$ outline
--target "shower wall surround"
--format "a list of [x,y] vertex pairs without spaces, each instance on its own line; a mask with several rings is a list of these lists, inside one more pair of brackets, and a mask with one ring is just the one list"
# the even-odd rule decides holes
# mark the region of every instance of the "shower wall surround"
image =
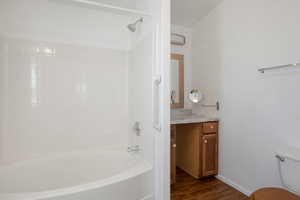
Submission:
[[128,71],[126,51],[115,50],[81,46],[23,40],[2,37],[1,44],[5,62],[1,66],[1,75],[0,79],[5,81],[1,88],[1,96],[5,97],[5,102],[2,103],[2,116],[0,120],[4,120],[1,133],[1,141],[5,141],[1,144],[1,162],[10,162],[42,154],[52,153],[81,148],[101,147],[113,144],[117,145],[126,144],[128,136],[124,133],[128,127],[127,77]]
[[[149,149],[144,151],[151,160],[153,156],[152,111],[152,107],[148,106],[147,110],[129,111],[130,109],[141,108],[144,104],[151,105],[152,63],[152,34],[139,35],[139,30],[133,34],[125,27],[128,23],[133,21],[134,17],[114,14],[95,9],[88,9],[46,0],[13,0],[0,4],[0,23],[4,25],[0,27],[0,97],[0,107],[1,111],[0,124],[0,166],[47,155],[83,149],[121,146],[125,149],[130,142],[148,145]],[[131,127],[134,121],[142,121],[144,133],[139,140],[132,136]],[[142,81],[149,80],[149,84],[143,84],[139,83],[140,87],[133,91],[136,81]],[[137,97],[145,88],[150,90],[149,95],[144,97]],[[138,98],[129,104],[129,83],[132,90],[130,94]],[[139,76],[144,68],[149,69],[142,80]],[[150,57],[150,61],[141,68],[144,60]],[[148,114],[147,119],[142,118],[144,111]]]
[[115,49],[128,50],[131,43],[129,39],[131,34],[125,27],[131,21],[131,17],[123,15],[117,15],[110,12],[106,12],[96,9],[81,7],[76,5],[64,3],[54,0],[11,0],[1,2],[0,11],[0,32],[2,35],[6,35],[38,41],[57,42],[67,44],[77,44],[87,46]]
[[[10,0],[0,2],[0,156],[0,169],[13,169],[14,164],[34,164],[33,168],[28,168],[39,181],[52,185],[53,172],[57,174],[73,171],[65,165],[58,169],[59,159],[45,167],[37,164],[46,160],[66,156],[68,162],[79,167],[82,171],[75,173],[81,181],[84,175],[90,175],[90,170],[84,170],[81,164],[85,162],[81,156],[87,152],[97,155],[96,162],[107,162],[103,170],[85,163],[88,169],[94,168],[102,176],[92,180],[105,181],[107,187],[102,184],[96,186],[101,190],[94,198],[103,197],[104,193],[115,196],[121,195],[125,199],[169,199],[168,167],[169,147],[169,129],[168,78],[169,32],[169,0],[94,0],[88,1],[58,0]],[[3,185],[10,185],[15,194],[6,194],[8,190],[4,189],[0,195],[0,199],[23,192],[19,188],[4,181]],[[13,171],[8,177],[13,183],[15,175],[19,172],[26,175],[25,183],[32,179],[24,169]],[[128,31],[127,26],[143,16],[143,22],[138,24],[135,32]],[[126,169],[125,164],[127,156],[129,162],[135,166],[138,174],[143,173],[137,180],[132,167]],[[141,131],[138,137],[133,127],[136,122],[141,122]],[[139,145],[139,152],[135,154],[127,152],[127,148]],[[42,176],[36,177],[36,172],[43,173],[49,169],[49,179],[43,179]],[[118,160],[124,169],[110,173],[116,164]],[[65,184],[66,188],[58,186],[62,192],[53,196],[63,194],[70,184]],[[140,157],[142,165],[130,162]],[[90,198],[96,185],[92,184],[93,191],[86,191]],[[55,183],[61,184],[65,178],[62,178]],[[49,196],[48,184],[44,191]],[[73,160],[66,155],[76,155]],[[80,186],[81,182],[71,183]],[[38,190],[34,187],[29,192]],[[112,184],[114,177],[117,182]],[[106,199],[121,199],[112,197]]]

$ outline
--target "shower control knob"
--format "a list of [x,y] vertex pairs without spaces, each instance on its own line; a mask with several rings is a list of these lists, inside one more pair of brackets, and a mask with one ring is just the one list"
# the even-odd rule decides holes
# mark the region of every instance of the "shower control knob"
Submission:
[[137,136],[140,136],[141,130],[142,132],[141,123],[139,122],[135,122],[133,128],[136,133]]

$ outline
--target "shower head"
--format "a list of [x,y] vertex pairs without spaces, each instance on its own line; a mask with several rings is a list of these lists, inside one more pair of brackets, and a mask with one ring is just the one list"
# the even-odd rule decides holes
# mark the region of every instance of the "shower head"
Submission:
[[135,23],[131,24],[130,23],[127,27],[131,32],[135,32],[137,27],[136,25],[140,22],[143,22],[143,18],[139,18],[141,19],[138,19]]

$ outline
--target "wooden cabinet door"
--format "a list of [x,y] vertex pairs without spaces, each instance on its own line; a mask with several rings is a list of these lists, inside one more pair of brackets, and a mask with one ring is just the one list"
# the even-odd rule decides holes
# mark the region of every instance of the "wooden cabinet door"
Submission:
[[171,184],[177,183],[176,182],[176,125],[172,125],[171,128],[171,147],[170,145],[171,149],[170,148],[171,155]]
[[202,140],[202,176],[207,176],[216,175],[218,172],[218,138],[217,134],[211,134],[209,135],[203,135]]

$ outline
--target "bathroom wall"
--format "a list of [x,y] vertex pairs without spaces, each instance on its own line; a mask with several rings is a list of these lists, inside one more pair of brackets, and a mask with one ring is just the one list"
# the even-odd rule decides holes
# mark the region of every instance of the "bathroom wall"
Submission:
[[89,148],[112,146],[128,145],[128,61],[130,45],[130,33],[125,26],[133,20],[128,17],[108,13],[95,9],[82,8],[66,4],[60,4],[56,1],[38,0],[14,0],[0,2],[0,72],[1,85],[0,90],[1,101],[0,136],[0,165],[49,154]]
[[218,113],[215,107],[204,107],[200,105],[202,104],[209,105],[215,105],[219,99],[220,89],[220,61],[218,51],[219,45],[217,37],[219,33],[217,28],[212,22],[207,22],[205,25],[209,28],[207,29],[201,27],[201,23],[192,29],[191,33],[193,37],[192,46],[192,53],[191,84],[192,86],[199,89],[203,95],[203,99],[201,104],[195,104],[193,106],[193,111],[198,114],[202,113],[206,115],[213,116],[218,116]]
[[187,109],[191,109],[192,105],[188,98],[188,93],[192,87],[191,85],[192,81],[192,70],[192,38],[191,29],[189,28],[184,27],[176,25],[172,25],[171,28],[171,32],[174,33],[181,34],[185,36],[186,36],[186,43],[184,46],[172,45],[171,46],[171,53],[174,53],[184,55],[184,65],[185,63],[184,70],[184,92],[185,96],[184,103],[184,107]]
[[299,62],[300,40],[299,14],[300,0],[247,0],[243,1],[237,0],[223,0],[223,2],[206,17],[198,23],[193,32],[194,43],[193,48],[193,85],[205,89],[207,94],[206,99],[211,102],[219,98],[221,103],[220,120],[220,178],[247,194],[259,188],[267,186],[281,186],[277,161],[274,156],[276,151],[283,146],[288,145],[300,147],[300,137],[298,124],[300,119],[300,97],[299,93],[300,71],[296,69],[280,70],[261,74],[256,69],[266,66],[271,66]]

